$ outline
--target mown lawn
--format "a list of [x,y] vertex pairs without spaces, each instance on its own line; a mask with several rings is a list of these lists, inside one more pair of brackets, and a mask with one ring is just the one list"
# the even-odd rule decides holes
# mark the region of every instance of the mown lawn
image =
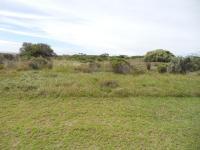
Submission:
[[[186,149],[196,150],[200,149],[200,77],[196,75],[172,75],[166,74],[162,75],[156,74],[134,75],[118,75],[110,73],[95,73],[91,74],[73,73],[65,73],[50,71],[24,71],[20,72],[1,72],[0,77],[0,149],[99,149],[161,149],[159,150],[167,149],[182,150]],[[119,83],[119,87],[113,88],[101,88],[101,82],[107,80],[114,80]]]

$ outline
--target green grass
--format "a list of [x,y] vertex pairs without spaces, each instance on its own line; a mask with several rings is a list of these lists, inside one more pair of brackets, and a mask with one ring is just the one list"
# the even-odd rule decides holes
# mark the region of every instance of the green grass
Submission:
[[[74,73],[72,65],[68,64],[68,70],[64,71],[66,66],[57,67],[52,70],[32,71],[26,71],[0,70],[0,149],[100,149],[156,149],[160,150],[167,149],[182,150],[187,149],[196,150],[200,149],[200,76],[195,74],[189,75],[159,74],[152,72],[139,75],[119,75],[108,72],[86,73]],[[102,83],[113,80],[119,85],[116,87],[101,87]],[[77,62],[72,62],[75,67]]]
[[124,98],[69,98],[43,98],[31,99],[25,98],[19,99],[1,98],[0,115],[1,119],[0,128],[0,149],[163,149],[200,149],[200,103],[199,98],[175,98],[171,97],[161,98],[150,97]]
[[[112,73],[101,72],[88,74],[89,73],[65,73],[49,71],[28,71],[24,72],[20,72],[10,73],[1,74],[0,79],[0,94],[5,96],[11,94],[16,97],[21,97],[25,96],[32,97],[42,97],[46,96],[51,97],[64,97],[68,96],[73,97],[119,97],[142,96],[173,96],[177,97],[192,96],[200,96],[200,77],[196,75],[177,75],[167,74],[161,75],[156,73],[139,75],[120,75]],[[115,80],[120,86],[116,88],[101,88],[101,83],[110,80]]]

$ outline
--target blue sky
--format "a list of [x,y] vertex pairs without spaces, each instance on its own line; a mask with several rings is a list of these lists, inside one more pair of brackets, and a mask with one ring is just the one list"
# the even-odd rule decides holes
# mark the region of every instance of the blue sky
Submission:
[[23,42],[42,43],[46,43],[52,46],[56,53],[61,54],[73,54],[78,53],[97,54],[108,53],[112,55],[117,55],[121,54],[130,55],[144,55],[147,51],[160,48],[167,49],[178,55],[186,55],[196,53],[200,54],[200,18],[200,0],[114,0],[0,0],[0,52],[12,52],[17,53]]

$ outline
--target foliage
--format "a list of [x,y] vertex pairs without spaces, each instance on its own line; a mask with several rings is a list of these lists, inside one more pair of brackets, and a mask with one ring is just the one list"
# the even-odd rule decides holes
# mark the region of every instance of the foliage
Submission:
[[145,56],[144,60],[147,62],[170,62],[174,56],[170,51],[165,50],[161,49],[158,49],[153,51],[147,52],[147,54]]
[[52,61],[51,63],[51,60],[47,60],[47,59],[40,57],[36,57],[38,58],[32,58],[28,63],[29,67],[32,69],[37,69],[35,70],[41,69],[45,69],[43,68],[50,69],[53,67]]
[[147,62],[146,65],[147,70],[151,70],[151,63],[149,62]]
[[161,63],[163,64],[159,64],[157,67],[158,72],[161,73],[166,73],[167,71],[167,64]]
[[6,61],[13,61],[17,60],[17,55],[6,53],[0,53],[0,64],[3,64],[5,60]]
[[113,72],[123,74],[127,74],[131,72],[131,67],[130,62],[129,64],[126,60],[122,59],[114,59],[110,62],[112,63]]
[[200,58],[198,57],[177,57],[173,59],[170,63],[168,69],[169,72],[174,73],[184,73],[192,71],[196,71],[200,70]]
[[56,55],[49,45],[41,43],[37,44],[27,43],[25,42],[20,49],[20,56],[29,58],[34,57],[42,57],[46,58],[48,57],[52,57]]

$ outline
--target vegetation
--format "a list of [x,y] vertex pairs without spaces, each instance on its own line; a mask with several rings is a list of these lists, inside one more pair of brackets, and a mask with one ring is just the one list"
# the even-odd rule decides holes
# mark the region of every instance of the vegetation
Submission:
[[149,62],[147,62],[146,65],[147,70],[151,70],[151,63]]
[[143,57],[111,56],[104,54],[99,56],[77,55],[79,56],[58,56],[51,58],[33,55],[27,59],[27,58],[15,56],[12,60],[4,59],[0,66],[0,149],[110,149],[174,149],[178,150],[189,149],[200,149],[200,94],[199,57],[192,56],[183,58],[177,57],[166,63],[161,62],[145,62]]
[[181,57],[177,57],[175,58],[170,62],[169,67],[169,72],[176,73],[184,73],[189,72],[196,71],[200,70],[200,57],[187,57],[185,58]]
[[112,63],[111,61],[113,70],[115,73],[127,74],[131,72],[131,66],[126,60],[122,59],[114,59],[113,61],[112,59]]
[[46,58],[47,57],[51,57],[56,55],[49,45],[41,43],[42,44],[37,44],[27,43],[25,42],[20,49],[20,56],[28,58],[35,57],[42,57]]
[[156,50],[148,52],[147,53],[145,56],[144,60],[147,62],[170,62],[174,56],[171,52],[166,50],[161,49],[157,49],[159,50]]
[[159,64],[157,67],[159,73],[166,73],[167,71],[167,64],[161,63],[163,64]]
[[32,69],[42,69],[46,68],[51,69],[53,66],[52,62],[50,61],[52,60],[47,60],[47,59],[40,57],[36,57],[38,58],[32,58],[28,63],[29,67]]

